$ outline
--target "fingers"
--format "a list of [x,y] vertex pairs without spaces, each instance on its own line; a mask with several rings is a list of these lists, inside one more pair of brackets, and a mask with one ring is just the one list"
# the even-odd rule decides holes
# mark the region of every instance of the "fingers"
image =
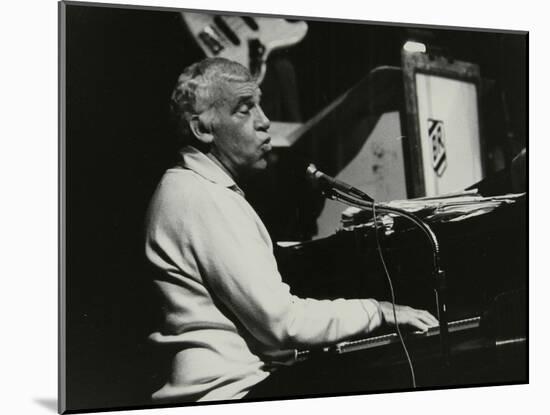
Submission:
[[412,309],[410,310],[411,316],[411,320],[407,323],[411,326],[424,332],[428,330],[430,327],[437,326],[438,322],[436,318],[427,311],[423,310]]
[[415,309],[410,320],[404,324],[406,324],[415,329],[419,330],[423,332],[427,331],[429,327],[429,325],[425,320],[420,317],[420,313],[418,313]]
[[419,320],[420,320],[429,327],[436,326],[439,324],[438,321],[432,314],[425,310],[416,310],[418,314],[417,315]]
[[417,319],[413,319],[407,324],[411,327],[420,331],[425,332],[428,330],[429,326]]
[[383,309],[385,312],[386,318],[386,322],[392,325],[396,324],[409,326],[422,331],[427,331],[429,327],[438,326],[438,321],[432,314],[425,310],[416,309],[406,306],[396,305],[395,308],[397,322],[393,315],[393,309],[390,302],[386,304],[385,303]]

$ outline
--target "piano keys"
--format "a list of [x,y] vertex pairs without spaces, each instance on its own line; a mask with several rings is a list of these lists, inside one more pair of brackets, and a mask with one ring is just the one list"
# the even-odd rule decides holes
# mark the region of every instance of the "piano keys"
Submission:
[[[500,302],[496,301],[485,315],[449,322],[450,347],[450,365],[442,360],[439,347],[439,327],[430,328],[427,332],[414,332],[404,333],[404,340],[411,357],[417,388],[433,388],[525,382],[527,378],[526,357],[527,338],[525,328],[516,325],[514,331],[507,329],[506,340],[497,333],[494,321],[505,317]],[[413,388],[410,370],[396,333],[392,332],[340,342],[334,345],[305,350],[289,350],[279,353],[275,365],[289,366],[277,373],[283,393],[299,390],[309,396],[380,391],[408,390]],[[524,292],[512,292],[505,295],[521,308]]]
[[[346,341],[338,343],[334,346],[334,353],[339,354],[347,353],[365,350],[377,347],[389,346],[387,345],[398,343],[400,340],[396,332],[384,335],[371,337],[369,338],[350,341]],[[474,317],[472,318],[449,322],[448,327],[449,333],[452,333],[479,328],[481,319],[480,317]],[[407,339],[420,339],[440,335],[440,330],[439,326],[434,326],[424,332],[416,331],[407,337]]]
[[[276,352],[271,355],[271,364],[278,365],[288,366],[296,363],[301,362],[313,357],[317,357],[323,354],[341,354],[377,348],[391,345],[400,342],[399,335],[395,332],[353,340],[339,342],[334,345],[311,349],[300,350],[295,349]],[[450,322],[448,326],[450,333],[479,328],[480,326],[481,317],[474,317],[472,318]],[[434,326],[425,331],[414,331],[406,336],[407,340],[412,339],[419,339],[438,336],[440,332],[439,326]]]
[[[448,309],[451,355],[449,365],[442,359],[437,327],[425,333],[407,333],[404,337],[412,359],[418,387],[429,388],[484,384],[523,383],[527,381],[527,349],[526,238],[525,195],[508,203],[458,221],[443,221],[431,224],[440,242],[443,268],[448,277]],[[381,266],[374,235],[374,228],[365,224],[338,231],[330,237],[281,248],[277,252],[281,273],[297,295],[319,298],[353,298],[372,297],[382,300],[389,300],[388,282]],[[387,332],[360,339],[352,339],[318,349],[289,351],[285,356],[294,362],[285,377],[290,382],[309,382],[309,390],[313,395],[325,390],[328,394],[410,389],[412,385],[408,364],[396,334]],[[432,275],[429,244],[421,233],[403,222],[396,221],[391,232],[381,232],[382,249],[394,286],[397,303],[426,309],[436,315],[437,310]]]

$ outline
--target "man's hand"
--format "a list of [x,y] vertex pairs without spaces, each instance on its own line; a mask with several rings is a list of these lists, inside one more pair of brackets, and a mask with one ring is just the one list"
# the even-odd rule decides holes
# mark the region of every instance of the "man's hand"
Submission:
[[[403,325],[423,331],[425,331],[430,327],[438,325],[438,320],[431,314],[428,311],[415,309],[407,306],[395,305],[395,309],[397,320],[397,324]],[[385,322],[393,326],[397,325],[393,310],[391,302],[381,301],[379,302]]]

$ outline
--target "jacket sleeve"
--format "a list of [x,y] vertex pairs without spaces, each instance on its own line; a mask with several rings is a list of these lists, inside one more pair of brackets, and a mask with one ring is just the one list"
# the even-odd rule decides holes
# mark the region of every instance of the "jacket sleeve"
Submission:
[[185,245],[194,255],[203,280],[220,301],[225,305],[258,341],[270,347],[283,348],[320,345],[334,342],[351,336],[369,332],[381,324],[382,316],[378,302],[372,299],[330,300],[303,299],[292,295],[288,285],[283,282],[279,273],[268,235],[250,206],[238,196],[221,199],[211,198],[208,194],[200,193],[194,197],[205,200],[195,200],[194,206],[203,206],[203,209],[193,209],[184,227]]

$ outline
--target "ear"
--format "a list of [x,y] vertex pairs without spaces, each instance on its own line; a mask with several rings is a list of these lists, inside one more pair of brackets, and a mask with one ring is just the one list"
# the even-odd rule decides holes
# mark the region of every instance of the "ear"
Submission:
[[189,123],[190,129],[194,136],[200,141],[206,144],[208,144],[212,142],[214,138],[211,129],[210,125],[209,125],[202,119],[200,115],[193,115]]

